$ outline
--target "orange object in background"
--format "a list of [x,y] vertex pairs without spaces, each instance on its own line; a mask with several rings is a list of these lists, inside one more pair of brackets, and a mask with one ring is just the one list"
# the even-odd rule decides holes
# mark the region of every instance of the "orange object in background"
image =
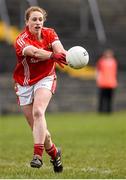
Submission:
[[118,83],[117,82],[117,61],[112,50],[108,49],[103,54],[98,60],[96,66],[96,70],[97,74],[96,79],[96,83],[99,91],[98,92],[98,112],[111,113],[113,110],[113,101],[114,91],[116,88]]
[[97,85],[98,87],[107,88],[116,88],[117,86],[117,61],[113,55],[113,52],[110,50],[106,50],[103,55],[98,61],[96,69],[97,69]]

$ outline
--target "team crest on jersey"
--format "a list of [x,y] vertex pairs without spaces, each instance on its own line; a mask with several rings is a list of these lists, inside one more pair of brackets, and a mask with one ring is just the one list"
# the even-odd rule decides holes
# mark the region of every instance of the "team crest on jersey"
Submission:
[[50,42],[48,45],[48,49],[50,49],[51,51],[52,47],[51,43]]

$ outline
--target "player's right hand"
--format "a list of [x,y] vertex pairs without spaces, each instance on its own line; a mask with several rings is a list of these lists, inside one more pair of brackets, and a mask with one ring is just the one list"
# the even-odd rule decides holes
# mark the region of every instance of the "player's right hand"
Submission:
[[52,53],[50,59],[54,60],[56,62],[62,67],[65,67],[61,64],[67,65],[66,59],[66,55],[63,53]]

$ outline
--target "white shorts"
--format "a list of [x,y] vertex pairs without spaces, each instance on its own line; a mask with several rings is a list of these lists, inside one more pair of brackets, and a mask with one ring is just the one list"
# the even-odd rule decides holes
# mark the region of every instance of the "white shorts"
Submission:
[[16,92],[16,94],[18,98],[18,104],[21,106],[27,105],[32,103],[34,98],[35,91],[40,88],[45,88],[49,89],[52,93],[53,94],[55,93],[56,85],[56,78],[53,74],[52,76],[48,76],[42,79],[35,84],[30,86],[21,86],[20,84],[16,83],[16,88],[15,86]]

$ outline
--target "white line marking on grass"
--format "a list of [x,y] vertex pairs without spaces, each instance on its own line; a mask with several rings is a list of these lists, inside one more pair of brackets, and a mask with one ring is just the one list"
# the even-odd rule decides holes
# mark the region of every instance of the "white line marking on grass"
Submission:
[[90,172],[95,172],[101,174],[111,174],[113,171],[110,169],[106,169],[93,167],[89,167],[85,168],[86,167],[82,168],[79,168],[67,166],[68,167],[64,166],[64,170],[70,170],[77,171]]
[[88,172],[94,172],[102,174],[111,174],[112,172],[112,170],[110,169],[102,169],[94,167],[89,167],[85,168],[82,168],[81,171]]
[[[113,173],[114,172],[110,169],[106,169],[93,167],[89,167],[85,168],[86,167],[82,168],[78,168],[69,166],[64,166],[64,170],[80,171],[87,173],[98,173],[104,175],[102,174],[108,175]],[[52,166],[49,166],[45,164],[43,164],[42,168],[44,169],[48,169],[48,170],[52,169]],[[29,164],[26,164],[27,167],[31,168]]]

